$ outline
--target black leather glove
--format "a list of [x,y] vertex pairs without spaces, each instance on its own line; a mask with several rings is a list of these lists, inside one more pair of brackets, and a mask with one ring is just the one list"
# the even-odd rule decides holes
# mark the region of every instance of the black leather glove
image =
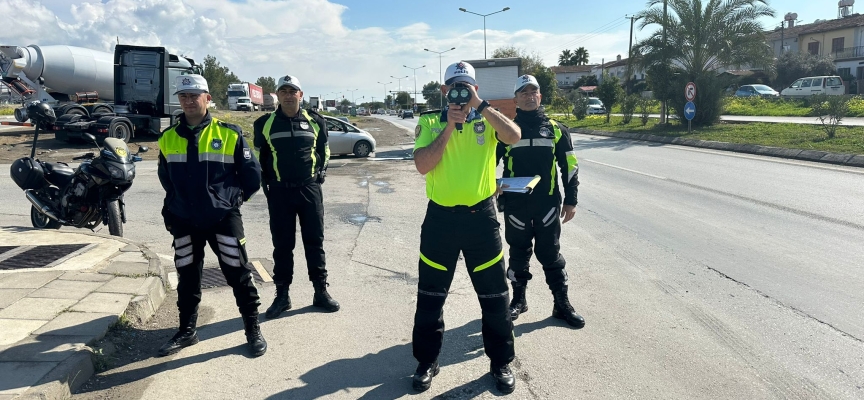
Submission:
[[322,170],[318,172],[317,177],[317,181],[319,184],[323,184],[325,182],[326,176],[326,170]]

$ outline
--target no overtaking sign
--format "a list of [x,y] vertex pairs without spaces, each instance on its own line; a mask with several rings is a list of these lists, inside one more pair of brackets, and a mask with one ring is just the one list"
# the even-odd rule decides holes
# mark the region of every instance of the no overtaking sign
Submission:
[[696,92],[696,85],[694,82],[690,82],[686,84],[685,89],[685,97],[688,102],[692,102],[695,100]]

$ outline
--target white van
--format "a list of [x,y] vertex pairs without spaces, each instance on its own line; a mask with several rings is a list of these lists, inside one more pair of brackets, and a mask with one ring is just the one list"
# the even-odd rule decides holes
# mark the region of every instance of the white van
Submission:
[[842,79],[838,76],[819,76],[817,77],[808,77],[799,79],[794,82],[788,87],[782,90],[780,94],[784,97],[802,97],[819,94],[836,95],[845,95],[845,88]]

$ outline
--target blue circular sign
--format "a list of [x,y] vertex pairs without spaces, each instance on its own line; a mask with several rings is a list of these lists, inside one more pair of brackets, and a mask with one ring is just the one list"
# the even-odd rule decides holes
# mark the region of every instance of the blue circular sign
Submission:
[[684,113],[685,117],[687,120],[691,120],[695,117],[696,109],[696,105],[692,102],[687,102],[684,109]]

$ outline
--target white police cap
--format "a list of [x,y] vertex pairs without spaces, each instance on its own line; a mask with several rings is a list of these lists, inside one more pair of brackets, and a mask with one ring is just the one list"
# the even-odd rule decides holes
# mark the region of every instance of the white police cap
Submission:
[[175,80],[175,90],[174,94],[187,93],[209,93],[209,87],[206,80],[203,76],[195,74],[191,74],[189,75],[180,75]]
[[294,76],[287,75],[280,78],[277,84],[276,89],[277,90],[284,86],[289,86],[299,91],[302,91],[302,87],[298,78]]
[[444,77],[444,85],[451,85],[457,82],[465,82],[476,86],[474,67],[470,64],[461,60],[460,62],[452,64],[447,67]]
[[531,85],[535,87],[539,90],[540,88],[539,84],[535,77],[531,75],[525,75],[518,77],[514,88],[514,94],[519,92],[527,86]]

